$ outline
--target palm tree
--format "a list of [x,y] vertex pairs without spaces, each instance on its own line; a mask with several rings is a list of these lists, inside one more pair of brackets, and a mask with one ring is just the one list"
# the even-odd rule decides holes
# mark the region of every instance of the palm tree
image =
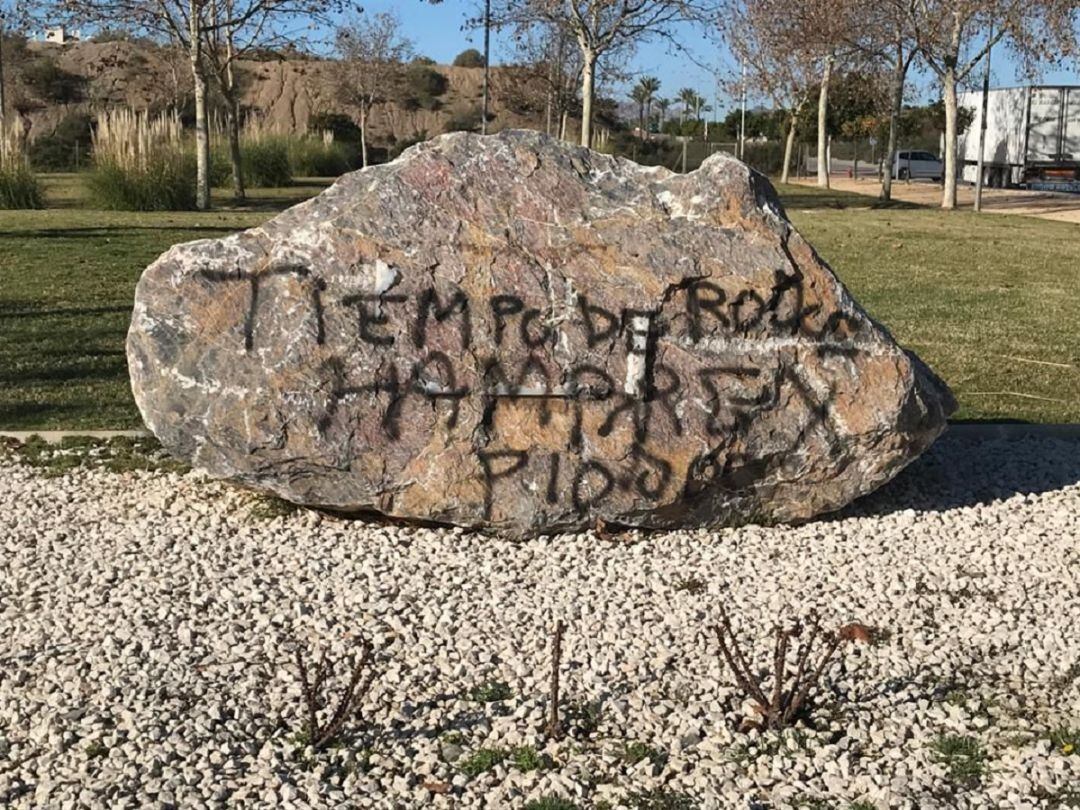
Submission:
[[695,106],[698,95],[692,88],[687,87],[680,90],[678,94],[677,99],[683,106],[680,116],[680,125],[684,125],[689,112]]
[[706,105],[706,99],[695,91],[692,105],[694,112],[694,119],[697,123],[701,123],[701,113]]
[[659,90],[661,83],[657,78],[649,76],[640,78],[636,86],[640,89],[644,98],[645,110],[643,131],[647,136],[649,129],[649,123],[651,120],[651,112],[652,104],[656,94]]
[[[698,107],[699,120],[702,113],[707,113],[713,110],[712,106],[707,103],[703,96],[699,108]],[[704,131],[703,136],[706,143],[709,141],[709,123],[708,116],[705,116],[704,125]]]
[[667,120],[667,113],[673,101],[665,97],[655,99],[654,103],[658,110],[659,115],[658,124],[658,129],[663,130],[663,127]]
[[630,98],[638,104],[639,112],[639,130],[644,133],[645,127],[645,110],[648,99],[646,90],[639,84],[635,85],[630,94]]

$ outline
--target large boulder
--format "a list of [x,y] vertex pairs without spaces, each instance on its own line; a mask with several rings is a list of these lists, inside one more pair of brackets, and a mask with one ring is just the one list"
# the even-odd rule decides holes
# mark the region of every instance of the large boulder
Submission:
[[174,246],[146,270],[138,285],[127,350],[134,396],[147,424],[172,453],[207,471],[306,505],[500,530],[517,536],[589,527],[597,521],[641,527],[715,526],[748,521],[795,521],[838,508],[891,478],[939,435],[954,404],[946,386],[867,315],[790,223],[769,181],[730,156],[718,155],[687,176],[602,155],[530,132],[513,131],[487,137],[454,133],[414,147],[393,163],[348,174],[319,196],[243,233]]

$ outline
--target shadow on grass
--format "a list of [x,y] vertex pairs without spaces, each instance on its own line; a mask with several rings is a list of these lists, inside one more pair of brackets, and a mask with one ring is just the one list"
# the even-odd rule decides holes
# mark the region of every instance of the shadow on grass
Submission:
[[887,514],[908,509],[927,512],[937,512],[989,503],[1021,495],[1051,492],[1080,482],[1080,440],[1022,435],[1012,438],[978,438],[958,432],[947,432],[928,451],[899,474],[894,480],[837,513],[836,518]]
[[77,317],[107,314],[130,314],[132,310],[131,304],[109,306],[57,308],[49,309],[22,309],[8,311],[4,309],[2,300],[0,302],[0,318],[27,318],[50,317]]
[[309,193],[298,193],[294,195],[262,199],[251,198],[243,203],[235,204],[224,204],[217,207],[216,211],[232,213],[278,213],[310,199],[328,186],[314,189]]
[[204,233],[214,236],[228,235],[237,231],[236,227],[199,225],[147,225],[97,226],[62,228],[43,228],[24,230],[6,230],[0,235],[2,239],[32,238],[37,239],[54,239],[102,237],[122,237],[134,231],[193,233]]
[[899,200],[883,201],[874,196],[839,191],[835,192],[788,186],[780,194],[783,205],[790,210],[821,210],[874,209],[913,210],[925,208],[925,206]]
[[[56,365],[24,369],[14,372],[8,371],[0,372],[0,383],[15,386],[31,384],[54,383],[91,383],[101,381],[113,381],[126,379],[126,358],[123,352],[118,351],[114,353],[94,353],[93,357],[108,357],[110,362],[102,364],[79,363],[67,365]],[[87,356],[84,351],[77,356]]]

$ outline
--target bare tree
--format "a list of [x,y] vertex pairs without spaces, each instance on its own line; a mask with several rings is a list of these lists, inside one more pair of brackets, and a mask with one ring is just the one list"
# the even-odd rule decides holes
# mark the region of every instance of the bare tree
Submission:
[[943,208],[954,209],[957,202],[957,185],[958,85],[966,80],[992,47],[1005,39],[1026,66],[1033,67],[1038,61],[1053,61],[1075,51],[1076,23],[1078,8],[1074,0],[915,0],[911,9],[911,22],[918,48],[925,62],[941,81],[945,113],[945,136]]
[[582,61],[581,80],[582,111],[581,144],[588,147],[592,140],[592,121],[599,62],[615,51],[628,48],[651,37],[665,37],[679,45],[672,35],[672,26],[682,22],[703,22],[710,19],[717,4],[714,0],[501,0],[494,19],[501,24],[525,24],[544,22],[565,28],[572,35],[578,46]]
[[205,56],[207,65],[224,101],[234,197],[238,201],[245,200],[240,141],[240,102],[242,91],[238,76],[237,62],[257,50],[272,50],[287,47],[294,49],[309,42],[306,34],[314,25],[327,22],[327,13],[340,7],[332,0],[293,0],[287,5],[275,2],[264,2],[252,8],[250,14],[240,15],[236,14],[237,0],[209,0],[209,26],[205,32]]
[[[829,91],[838,65],[845,64],[856,51],[850,44],[855,32],[862,24],[858,12],[862,0],[729,0],[725,16],[735,21],[736,25],[749,23],[750,30],[758,29],[774,58],[766,60],[780,71],[778,80],[769,84],[788,84],[793,76],[804,76],[812,68],[818,84],[817,137],[817,162],[818,184],[823,187],[829,186],[828,144],[828,117]],[[767,59],[749,47],[742,47],[749,75],[752,63],[761,63]],[[785,51],[791,63],[785,65]],[[738,47],[733,36],[728,39]],[[756,71],[760,80],[763,70]]]
[[341,60],[337,91],[342,101],[357,110],[361,139],[362,166],[368,166],[368,150],[367,131],[368,117],[373,106],[393,95],[403,74],[404,62],[412,56],[412,44],[400,35],[400,23],[396,15],[386,12],[370,15],[361,15],[337,30],[337,47]]
[[577,89],[580,79],[580,54],[569,31],[563,26],[542,21],[517,25],[514,29],[515,59],[527,74],[527,81],[519,81],[512,71],[507,73],[500,92],[504,99],[523,94],[540,93],[535,106],[544,108],[545,132],[565,139],[569,117],[578,110]]
[[888,67],[890,75],[889,92],[889,129],[885,152],[887,169],[882,176],[881,200],[891,200],[892,184],[892,162],[897,149],[898,129],[908,73],[918,53],[915,40],[914,21],[914,11],[918,0],[872,0],[865,8],[869,24],[862,29],[867,35],[856,41],[856,46],[862,48],[873,59]]
[[[731,53],[745,69],[745,81],[755,93],[766,96],[777,107],[787,113],[787,134],[784,146],[784,161],[780,183],[787,183],[792,161],[799,118],[810,101],[815,77],[820,68],[814,52],[804,46],[787,13],[786,4],[768,1],[734,0],[720,27]],[[724,82],[732,93],[742,93],[743,77],[738,76]]]
[[820,64],[817,121],[817,168],[818,186],[829,188],[828,118],[829,92],[837,65],[848,61],[857,50],[850,47],[852,32],[862,25],[856,13],[861,6],[859,0],[785,0],[794,27],[802,41],[802,48]]

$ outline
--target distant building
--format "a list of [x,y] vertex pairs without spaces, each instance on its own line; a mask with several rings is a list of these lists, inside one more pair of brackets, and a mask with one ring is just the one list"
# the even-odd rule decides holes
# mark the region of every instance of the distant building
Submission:
[[80,31],[68,31],[64,26],[56,26],[45,29],[44,41],[61,45],[80,40]]

